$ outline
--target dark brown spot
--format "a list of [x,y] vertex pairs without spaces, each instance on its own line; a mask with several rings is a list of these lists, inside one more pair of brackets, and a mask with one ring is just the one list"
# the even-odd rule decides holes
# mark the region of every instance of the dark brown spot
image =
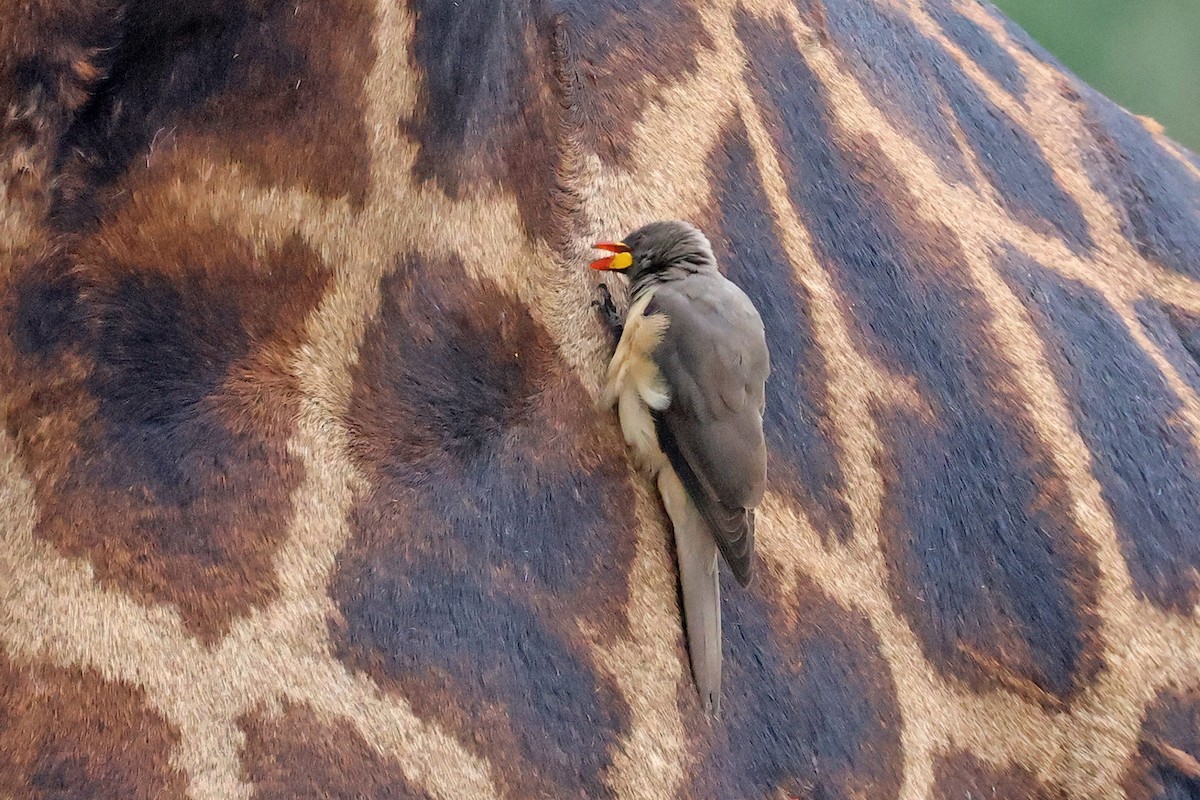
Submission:
[[301,340],[305,318],[319,300],[325,280],[319,259],[296,239],[258,258],[248,245],[211,228],[157,237],[135,225],[107,229],[105,237],[27,264],[7,288],[3,314],[16,351],[0,349],[8,433],[15,439],[35,484],[40,512],[35,532],[69,556],[89,558],[102,582],[125,589],[147,603],[173,603],[192,632],[208,640],[225,631],[232,620],[273,595],[275,588],[271,559],[291,520],[290,493],[300,480],[300,464],[285,449],[297,407],[297,388],[289,361]]
[[370,177],[362,83],[374,60],[370,10],[358,0],[299,4],[285,0],[204,0],[200,2],[151,3],[135,1],[126,4],[119,41],[112,49],[111,66],[91,100],[77,113],[59,144],[53,222],[61,229],[74,230],[90,226],[104,215],[106,201],[129,194],[116,186],[132,165],[151,160],[158,149],[171,149],[177,142],[210,148],[215,160],[235,159],[266,184],[298,185],[327,197],[348,196],[354,203],[363,201]]
[[519,301],[497,284],[468,277],[458,263],[408,257],[383,284],[382,309],[362,345],[348,417],[356,460],[373,485],[356,503],[350,519],[354,533],[330,588],[339,612],[331,628],[338,657],[389,687],[398,687],[420,716],[440,719],[467,747],[486,756],[513,796],[609,796],[602,779],[629,724],[627,708],[610,680],[593,664],[578,625],[585,624],[604,639],[623,632],[635,519],[619,433],[596,422],[590,398],[559,360],[549,336]]
[[1149,708],[1143,721],[1138,753],[1122,781],[1123,787],[1131,800],[1193,800],[1200,795],[1200,692],[1168,690],[1161,693]]
[[[568,219],[577,212],[579,201],[566,186],[561,149],[583,146],[610,161],[626,157],[644,108],[659,97],[664,84],[694,72],[699,51],[712,45],[695,9],[672,0],[593,2],[558,0],[530,6],[474,0],[452,3],[406,0],[416,22],[410,59],[421,80],[416,108],[411,118],[401,119],[401,128],[419,144],[414,171],[420,180],[433,181],[456,200],[470,193],[485,194],[499,185],[514,194],[526,232],[561,248]],[[570,143],[563,143],[562,131],[570,130]]]
[[970,182],[955,135],[956,126],[997,194],[999,201],[1025,224],[1049,235],[1061,235],[1074,249],[1090,249],[1094,243],[1078,203],[1062,188],[1036,140],[1003,110],[994,105],[941,44],[918,31],[911,21],[898,14],[884,11],[873,0],[842,0],[829,8],[828,22],[832,37],[875,104],[890,113],[941,167],[947,178],[962,183]]
[[456,199],[472,193],[486,194],[497,183],[513,191],[525,225],[530,234],[548,237],[554,229],[551,205],[558,156],[555,147],[559,108],[553,50],[554,37],[549,22],[522,4],[473,0],[449,3],[429,0],[408,0],[415,27],[410,58],[422,81],[413,118],[400,120],[402,128],[420,144],[413,170],[420,180],[436,180],[441,188]]
[[84,321],[80,304],[82,280],[70,267],[64,254],[55,254],[47,258],[36,261],[37,268],[29,272],[12,287],[14,293],[10,334],[19,354],[24,357],[43,358],[59,355],[69,344]]
[[[954,126],[947,114],[935,74],[912,39],[917,33],[908,25],[902,24],[883,14],[870,2],[840,0],[826,11],[821,2],[823,30],[839,49],[841,57],[848,65],[873,103],[879,108],[933,159],[942,175],[954,183],[969,184],[973,181],[963,153],[954,134]],[[797,0],[802,14],[813,0]]]
[[821,532],[844,540],[852,532],[849,508],[841,495],[843,480],[827,408],[827,369],[825,359],[815,340],[810,313],[811,299],[806,287],[797,281],[788,254],[780,242],[742,122],[739,118],[710,158],[708,168],[712,185],[717,188],[716,207],[709,233],[726,275],[746,291],[763,318],[772,364],[764,423],[771,460],[768,475],[774,489],[791,493]]
[[61,800],[164,800],[185,797],[186,778],[169,764],[171,751],[179,741],[179,733],[148,706],[142,692],[125,684],[105,681],[97,672],[23,666],[8,659],[0,648],[0,789],[6,796]]
[[939,755],[934,764],[935,782],[933,800],[1061,800],[1065,795],[1061,789],[1048,787],[1027,770],[1016,766],[1000,768],[986,763],[967,753],[958,752],[950,755]]
[[[1169,321],[1190,359],[1191,372],[1194,373],[1196,366],[1200,364],[1200,314],[1191,313],[1183,309],[1168,305],[1164,305],[1164,310]],[[1193,387],[1200,391],[1200,386],[1193,381]],[[1179,370],[1188,374],[1189,370]]]
[[1024,98],[1027,87],[1027,81],[1013,55],[1006,49],[982,27],[961,13],[950,0],[928,0],[923,7],[938,24],[945,35],[994,80],[1017,98]]
[[430,796],[411,783],[398,764],[369,745],[347,720],[324,720],[307,707],[289,704],[277,715],[260,709],[239,719],[239,724],[247,739],[242,754],[243,775],[254,787],[256,800],[292,800],[296,798],[321,798],[325,800],[425,800]]
[[821,43],[828,44],[829,40],[828,22],[826,17],[824,0],[795,0],[799,15],[809,26],[815,30]]
[[1193,390],[1200,392],[1200,316],[1173,305],[1146,299],[1137,303],[1138,316],[1147,334],[1160,349],[1181,378],[1191,386]]
[[22,191],[34,190],[44,203],[47,180],[57,143],[79,109],[89,100],[109,66],[111,49],[120,39],[120,0],[83,0],[74,3],[57,0],[8,0],[0,5],[0,76],[0,183],[10,199]]
[[367,129],[365,82],[375,64],[374,5],[363,0],[328,0],[318,3],[274,0],[249,13],[224,92],[212,95],[185,124],[180,136],[193,135],[217,152],[224,152],[243,165],[264,185],[298,186],[328,198],[346,197],[355,207],[363,203],[371,181],[370,135]]
[[1166,150],[1134,116],[1085,85],[1077,83],[1084,119],[1100,155],[1084,163],[1094,186],[1108,197],[1120,215],[1124,235],[1143,256],[1179,273],[1195,278],[1200,276],[1200,180],[1182,161]]
[[1194,437],[1180,417],[1181,403],[1147,353],[1132,339],[1124,321],[1100,294],[1080,283],[1062,277],[1020,253],[1009,251],[1001,264],[1007,280],[1035,317],[1076,423],[1092,455],[1092,468],[1116,523],[1123,552],[1138,594],[1165,609],[1189,615],[1200,597],[1200,478],[1200,461]]
[[[880,651],[879,638],[863,615],[840,607],[809,580],[801,578],[797,595],[778,603],[776,588],[765,574],[753,592],[731,591],[724,596],[725,673],[721,723],[712,726],[697,718],[684,721],[698,748],[709,751],[695,771],[689,797],[775,797],[888,799],[898,795],[902,773],[901,720],[891,673]],[[684,703],[687,716],[700,714],[693,693]]]
[[912,377],[931,414],[884,407],[876,412],[888,450],[879,458],[887,492],[882,529],[895,600],[912,623],[927,657],[943,673],[980,685],[1000,684],[1052,706],[1080,689],[1100,666],[1092,638],[1096,576],[1086,541],[1067,513],[1069,497],[1030,421],[1024,398],[1013,393],[1014,377],[987,333],[991,314],[962,268],[965,259],[951,231],[916,217],[911,191],[869,136],[849,140],[830,124],[828,100],[802,58],[775,29],[743,17],[737,25],[751,55],[750,82],[782,160],[793,202],[812,234],[817,257],[835,278],[858,340],[896,373]]
[[551,0],[551,6],[568,32],[569,61],[566,65],[581,91],[572,96],[585,144],[603,159],[616,162],[628,157],[633,135],[647,105],[661,98],[662,89],[695,73],[699,55],[713,47],[713,41],[705,29],[695,4],[673,0]]

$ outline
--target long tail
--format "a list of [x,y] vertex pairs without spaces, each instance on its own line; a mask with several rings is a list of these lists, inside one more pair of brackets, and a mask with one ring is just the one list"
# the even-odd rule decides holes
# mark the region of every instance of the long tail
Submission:
[[692,670],[705,710],[715,718],[720,714],[722,659],[721,605],[718,566],[718,552],[714,538],[672,468],[666,465],[658,474],[659,491],[673,526],[680,571],[685,622]]

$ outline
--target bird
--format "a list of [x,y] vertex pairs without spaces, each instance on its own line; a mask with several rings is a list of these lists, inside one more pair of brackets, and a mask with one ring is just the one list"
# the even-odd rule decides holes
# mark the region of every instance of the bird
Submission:
[[722,656],[721,607],[718,555],[723,556],[738,583],[749,587],[753,574],[755,511],[765,491],[767,456],[763,424],[770,359],[761,315],[743,290],[720,273],[710,241],[698,227],[681,219],[647,223],[617,242],[599,242],[593,246],[610,254],[591,262],[592,269],[618,273],[628,280],[630,304],[623,321],[605,284],[599,286],[602,299],[594,303],[617,342],[598,398],[601,410],[616,408],[623,437],[638,463],[655,481],[675,537],[691,668],[705,713],[720,718]]

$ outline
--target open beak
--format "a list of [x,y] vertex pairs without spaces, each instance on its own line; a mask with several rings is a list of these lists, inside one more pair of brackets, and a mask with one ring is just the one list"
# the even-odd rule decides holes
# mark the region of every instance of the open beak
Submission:
[[600,270],[623,270],[632,265],[633,260],[628,246],[621,242],[612,243],[606,242],[594,244],[594,248],[605,250],[615,255],[603,257],[594,261],[589,265],[591,269]]

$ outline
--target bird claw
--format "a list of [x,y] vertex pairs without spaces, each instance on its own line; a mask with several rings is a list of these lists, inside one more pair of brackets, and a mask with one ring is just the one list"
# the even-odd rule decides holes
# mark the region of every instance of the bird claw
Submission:
[[610,292],[606,284],[601,283],[598,287],[599,298],[592,301],[591,306],[597,310],[602,322],[616,341],[618,342],[623,331],[623,322],[614,302]]

